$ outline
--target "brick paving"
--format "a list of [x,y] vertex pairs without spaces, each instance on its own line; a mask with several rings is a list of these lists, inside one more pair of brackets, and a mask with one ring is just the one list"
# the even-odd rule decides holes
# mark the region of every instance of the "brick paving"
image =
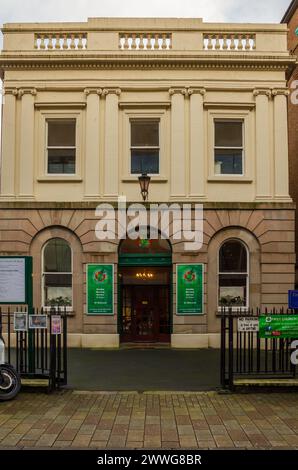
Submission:
[[181,392],[148,392],[144,393],[132,392],[93,392],[63,391],[50,395],[39,393],[22,393],[12,402],[0,403],[0,448],[94,448],[101,449],[142,448],[153,449],[157,448],[172,449],[179,448],[188,449],[236,448],[243,449],[298,449],[298,393],[246,394],[238,394],[224,395],[213,392],[185,393]]

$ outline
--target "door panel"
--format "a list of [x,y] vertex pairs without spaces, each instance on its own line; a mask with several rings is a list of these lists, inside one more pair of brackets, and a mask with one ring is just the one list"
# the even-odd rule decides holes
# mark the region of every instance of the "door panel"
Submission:
[[122,329],[121,340],[124,342],[168,342],[170,339],[170,312],[169,307],[170,303],[169,294],[169,286],[153,285],[135,285],[133,286],[122,286]]

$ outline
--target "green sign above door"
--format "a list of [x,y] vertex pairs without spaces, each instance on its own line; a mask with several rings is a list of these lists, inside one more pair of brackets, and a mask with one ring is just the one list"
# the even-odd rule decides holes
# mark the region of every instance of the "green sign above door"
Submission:
[[114,268],[113,264],[87,264],[86,270],[87,282],[86,288],[87,292],[87,314],[100,315],[113,315],[114,311]]
[[177,264],[176,271],[176,298],[177,314],[186,315],[194,315],[203,314],[203,280],[204,264]]
[[298,315],[270,315],[266,316],[259,316],[259,336],[262,338],[298,338]]

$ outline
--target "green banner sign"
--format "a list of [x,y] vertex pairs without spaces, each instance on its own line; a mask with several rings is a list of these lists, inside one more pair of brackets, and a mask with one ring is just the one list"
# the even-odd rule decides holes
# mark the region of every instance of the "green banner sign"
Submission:
[[177,264],[176,275],[176,294],[177,314],[190,315],[203,314],[203,264]]
[[114,312],[114,268],[113,264],[87,264],[86,272],[87,278],[87,314],[112,315]]
[[259,336],[262,338],[298,338],[298,315],[270,315],[266,316],[259,316]]

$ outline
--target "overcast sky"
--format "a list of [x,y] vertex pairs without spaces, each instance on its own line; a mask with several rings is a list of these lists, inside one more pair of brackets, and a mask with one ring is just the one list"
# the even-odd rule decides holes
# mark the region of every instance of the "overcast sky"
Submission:
[[81,21],[85,21],[88,17],[115,16],[183,17],[201,17],[206,21],[269,22],[279,22],[291,1],[289,0],[125,0],[22,0],[0,0],[0,23],[11,22]]

